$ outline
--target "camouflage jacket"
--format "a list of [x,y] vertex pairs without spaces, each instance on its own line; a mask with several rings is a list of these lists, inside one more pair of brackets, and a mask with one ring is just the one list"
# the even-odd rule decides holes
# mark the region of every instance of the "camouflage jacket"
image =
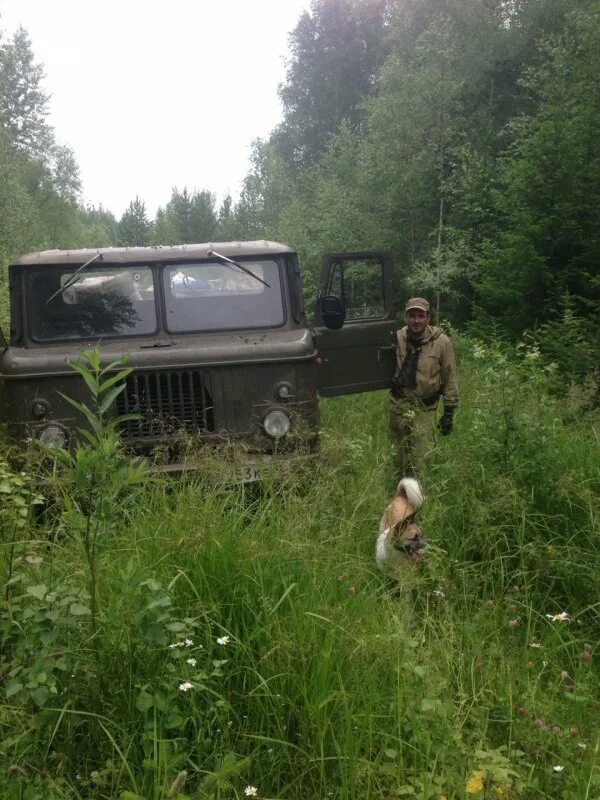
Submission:
[[[421,341],[421,349],[418,357],[416,375],[416,387],[407,390],[407,396],[426,401],[431,400],[437,396],[443,396],[445,408],[456,407],[459,400],[454,351],[450,340],[438,326],[427,326],[425,333]],[[397,359],[396,376],[400,376],[403,363],[408,353],[415,351],[407,333],[407,326],[397,332]]]

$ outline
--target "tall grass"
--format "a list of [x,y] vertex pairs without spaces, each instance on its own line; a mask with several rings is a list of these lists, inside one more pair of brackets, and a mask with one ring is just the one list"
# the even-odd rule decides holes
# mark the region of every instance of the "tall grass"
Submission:
[[[432,549],[398,590],[375,572],[373,552],[378,520],[394,488],[384,393],[338,399],[323,403],[323,454],[310,470],[252,487],[218,488],[193,481],[149,485],[134,503],[123,502],[104,559],[97,592],[101,641],[91,641],[85,567],[72,530],[58,509],[19,538],[20,558],[3,611],[0,797],[7,798],[236,798],[255,788],[261,798],[524,798],[600,798],[598,709],[599,551],[600,462],[597,415],[568,421],[562,407],[547,394],[545,373],[532,358],[509,359],[504,353],[459,340],[463,401],[452,436],[439,440],[426,481],[427,501],[419,518]],[[547,618],[564,610],[573,620],[560,622]]]

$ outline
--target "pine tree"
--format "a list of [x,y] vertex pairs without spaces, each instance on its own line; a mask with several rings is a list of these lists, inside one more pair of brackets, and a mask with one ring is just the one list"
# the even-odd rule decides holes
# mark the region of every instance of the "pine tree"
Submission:
[[121,218],[119,225],[119,236],[120,244],[127,246],[145,246],[149,244],[151,239],[151,224],[148,219],[144,202],[137,196],[135,200],[131,202]]
[[49,97],[42,88],[44,76],[43,67],[35,63],[29,36],[21,26],[15,33],[11,41],[0,47],[0,123],[8,133],[17,151],[29,157],[44,157],[53,139],[52,132],[46,121]]
[[217,227],[216,204],[216,199],[213,193],[207,190],[202,190],[193,195],[190,219],[190,231],[191,241],[196,242],[207,242],[213,240]]

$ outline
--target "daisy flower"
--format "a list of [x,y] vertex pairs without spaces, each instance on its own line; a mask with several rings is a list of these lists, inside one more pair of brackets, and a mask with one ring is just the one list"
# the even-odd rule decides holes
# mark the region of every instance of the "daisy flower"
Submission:
[[561,622],[566,621],[571,621],[572,619],[571,615],[567,612],[563,612],[565,611],[555,614],[546,614],[547,618],[552,621],[557,621]]
[[193,689],[193,684],[187,681],[183,682],[179,685],[179,690],[183,692],[187,692],[192,689]]
[[[216,642],[220,645],[227,645],[230,641],[230,636],[226,635],[221,637],[217,637]],[[251,788],[255,788],[253,787],[248,787]]]

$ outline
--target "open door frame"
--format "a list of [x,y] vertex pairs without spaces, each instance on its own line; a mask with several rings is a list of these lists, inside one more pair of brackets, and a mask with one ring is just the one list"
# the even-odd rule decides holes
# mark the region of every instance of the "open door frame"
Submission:
[[[325,256],[316,308],[314,330],[318,369],[318,391],[321,396],[333,396],[388,388],[395,369],[396,316],[394,288],[394,263],[391,253],[384,251],[360,251],[347,253],[330,253]],[[360,268],[361,263],[381,267],[380,292],[380,313],[362,318],[345,318],[341,327],[334,329],[328,327],[323,316],[323,299],[335,296],[341,301],[342,308],[346,311],[346,294],[345,275],[348,266],[353,265],[355,270]]]

